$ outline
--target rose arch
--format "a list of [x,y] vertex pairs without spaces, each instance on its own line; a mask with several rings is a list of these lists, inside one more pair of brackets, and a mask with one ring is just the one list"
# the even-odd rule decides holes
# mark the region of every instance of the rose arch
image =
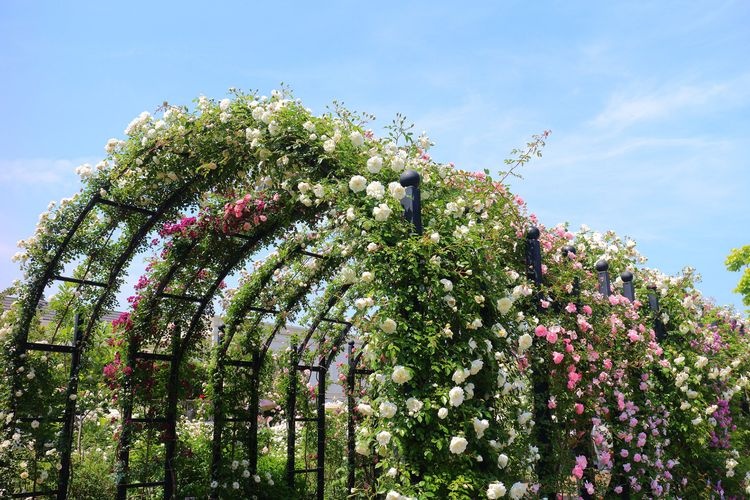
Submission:
[[[397,120],[383,139],[366,129],[366,117],[342,109],[317,117],[284,92],[267,97],[241,93],[217,102],[200,97],[195,110],[167,105],[156,117],[143,112],[126,128],[126,140],[109,140],[105,161],[80,168],[83,190],[43,214],[35,235],[24,243],[24,281],[13,286],[16,303],[2,315],[4,383],[1,402],[0,492],[20,496],[68,498],[78,466],[74,445],[81,442],[85,406],[105,398],[112,412],[101,428],[117,443],[108,463],[116,498],[237,498],[315,495],[336,497],[323,483],[338,471],[325,471],[325,418],[303,410],[309,402],[300,385],[306,378],[322,409],[327,375],[346,343],[356,341],[347,376],[362,378],[362,390],[350,394],[349,477],[343,497],[429,498],[532,497],[574,492],[583,495],[688,496],[745,488],[748,450],[746,398],[748,351],[741,318],[702,299],[690,271],[673,278],[643,267],[633,244],[611,233],[569,232],[565,226],[543,227],[504,183],[431,160],[428,137],[415,137]],[[260,463],[259,420],[267,387],[284,388],[284,400],[278,406],[287,423],[284,485],[274,484]],[[129,299],[130,309],[111,323],[105,321],[137,255],[147,255],[148,264]],[[297,431],[310,423],[318,425],[318,451],[308,468],[298,466]],[[303,325],[281,357],[270,353],[276,338],[292,323]],[[210,435],[209,450],[187,449],[183,435],[194,431]],[[538,153],[545,137],[536,137],[514,160],[521,164]],[[319,477],[316,489],[300,491],[298,476],[310,473]],[[39,308],[46,288],[55,281],[61,285],[46,309]],[[206,466],[198,471],[189,458],[200,451]],[[355,465],[370,465],[374,473],[368,480]],[[211,339],[212,317],[224,323]],[[180,401],[202,400],[197,412]],[[106,398],[93,389],[103,382]]]

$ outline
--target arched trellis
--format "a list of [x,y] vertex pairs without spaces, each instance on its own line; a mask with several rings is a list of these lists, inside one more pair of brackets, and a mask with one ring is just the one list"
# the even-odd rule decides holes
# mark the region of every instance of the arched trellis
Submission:
[[[101,316],[112,304],[122,282],[124,269],[144,248],[153,231],[161,225],[175,220],[179,213],[197,202],[206,190],[215,191],[228,182],[218,169],[199,170],[208,162],[190,152],[170,150],[171,144],[157,143],[146,150],[144,157],[148,160],[175,154],[186,164],[183,170],[201,172],[175,184],[177,188],[158,186],[152,192],[140,197],[144,200],[162,199],[161,203],[134,204],[129,196],[117,199],[117,184],[128,172],[128,166],[99,177],[66,208],[65,215],[73,220],[68,224],[58,223],[64,234],[47,253],[51,256],[37,263],[45,268],[26,285],[20,317],[14,332],[18,348],[11,370],[21,366],[27,349],[72,354],[71,375],[66,392],[64,413],[59,418],[34,415],[18,416],[19,421],[59,422],[63,425],[59,448],[61,465],[56,490],[24,492],[37,496],[66,497],[69,485],[71,444],[78,386],[77,371]],[[166,393],[165,415],[133,418],[132,402],[133,388],[126,379],[123,389],[123,424],[119,439],[118,498],[126,498],[128,490],[141,487],[163,486],[166,499],[174,494],[174,472],[173,467],[177,395],[180,364],[194,337],[203,326],[202,322],[213,298],[226,276],[278,234],[286,230],[295,220],[290,219],[267,224],[250,237],[242,234],[220,235],[232,250],[223,255],[205,255],[199,266],[218,261],[212,282],[197,294],[191,291],[191,281],[183,282],[180,292],[169,288],[176,275],[184,271],[184,261],[200,243],[193,240],[161,275],[151,294],[140,303],[140,325],[150,325],[157,320],[156,315],[176,309],[160,306],[165,302],[179,303],[181,311],[188,305],[192,312],[184,323],[173,328],[165,352],[141,351],[137,337],[128,344],[125,367],[132,372],[139,362],[166,362],[170,366]],[[60,281],[76,287],[97,290],[89,293],[85,304],[77,304],[73,346],[28,340],[35,312],[45,289],[54,281]],[[129,450],[134,426],[141,425],[165,425],[166,442],[164,480],[138,483],[129,482],[128,472]],[[80,228],[99,210],[113,223],[102,250],[111,254],[110,265],[101,269],[90,269],[98,252],[87,253],[84,245],[76,245]],[[271,334],[254,354],[252,361],[231,360],[217,363],[220,372],[225,365],[252,367],[257,373],[271,342],[283,323],[278,321]],[[322,179],[334,171],[333,164],[329,158],[318,158],[305,174],[307,179]],[[212,469],[218,470],[221,454],[222,409],[217,407],[215,434],[215,464]],[[11,414],[17,414],[25,404],[25,394],[13,385],[10,400]],[[316,317],[300,348],[300,353],[321,321],[337,321],[325,316],[333,305],[331,301],[327,308]],[[324,205],[316,209],[295,208],[298,212],[296,220],[313,219],[328,207]],[[68,277],[61,274],[62,267],[75,259],[83,259],[89,265],[80,265]],[[305,297],[307,290],[302,289],[282,307],[287,310],[293,308]],[[255,424],[250,433],[257,432],[257,404],[252,405],[248,420]],[[352,325],[346,321],[347,328],[332,345],[335,349],[341,344]],[[244,310],[265,314],[273,311],[247,304]],[[323,256],[296,246],[295,252],[315,258]],[[230,322],[225,340],[226,346],[231,340],[234,328]],[[59,318],[58,329],[70,319],[64,315]],[[257,381],[253,386],[251,399],[257,400]],[[314,159],[317,153],[303,152],[301,156]],[[121,235],[110,242],[117,228]],[[224,345],[219,351],[219,358],[227,351]],[[233,239],[240,241],[238,246],[228,242]],[[344,284],[343,293],[351,285]]]
[[[153,208],[135,205],[128,200],[118,201],[103,196],[111,187],[110,179],[95,184],[86,191],[92,193],[87,201],[83,201],[86,193],[81,194],[67,209],[68,214],[74,214],[75,218],[65,230],[64,236],[49,252],[52,256],[44,262],[44,271],[28,284],[15,334],[19,350],[13,358],[19,366],[27,350],[68,353],[77,361],[84,354],[92,333],[106,307],[113,303],[113,298],[121,283],[123,269],[144,246],[148,236],[157,225],[173,219],[178,211],[194,202],[207,187],[223,182],[212,175],[190,177],[175,189],[162,194],[164,200]],[[34,315],[45,288],[55,280],[73,284],[79,287],[92,287],[101,290],[84,311],[82,324],[76,323],[75,345],[71,346],[27,341]],[[112,217],[113,220],[124,221],[126,226],[121,232],[122,236],[110,246],[119,250],[109,269],[99,271],[102,277],[91,278],[91,273],[80,267],[70,276],[61,276],[60,271],[64,263],[78,256],[71,248],[79,229],[90,214],[101,208],[113,212],[130,215],[125,218]],[[203,314],[223,279],[244,258],[256,248],[257,243],[267,234],[260,234],[248,239],[218,272],[213,284],[199,298],[163,292],[172,276],[179,268],[179,262],[171,268],[157,288],[156,297],[162,300],[173,300],[198,304],[186,328],[182,342],[175,345],[175,352],[171,355],[138,352],[131,348],[128,364],[132,369],[136,359],[167,360],[177,367],[186,347],[200,325]],[[76,365],[75,361],[66,393],[64,414],[59,417],[47,417],[36,415],[19,416],[23,421],[62,422],[63,432],[60,449],[62,457],[57,490],[33,493],[37,494],[65,498],[70,474],[69,463],[72,422],[74,417],[77,388]],[[14,386],[10,400],[12,413],[16,414],[24,397]],[[174,426],[174,398],[170,397],[167,406],[168,415],[163,418],[169,425]],[[120,437],[123,444],[128,440],[128,424]],[[121,446],[121,458],[127,463],[127,446]],[[320,175],[326,173],[326,160],[321,167],[315,166]],[[199,166],[202,159],[195,158],[192,165]],[[120,492],[127,489],[121,480]],[[131,417],[125,412],[125,420]],[[63,323],[68,318],[59,318]],[[174,452],[169,449],[167,456]]]
[[[155,231],[184,223],[185,235],[163,231],[159,256],[135,299],[131,314],[118,323],[117,338],[124,343],[125,362],[119,367],[118,401],[122,409],[117,484],[120,499],[138,487],[162,487],[165,498],[173,498],[178,481],[175,467],[177,404],[182,365],[203,334],[223,281],[261,251],[278,244],[280,258],[270,258],[226,300],[226,325],[215,358],[211,384],[215,395],[211,482],[226,489],[224,433],[229,422],[244,428],[244,450],[250,461],[257,455],[258,380],[269,345],[290,317],[308,310],[310,327],[292,354],[291,381],[302,366],[326,373],[335,353],[351,331],[359,327],[392,374],[377,373],[377,401],[382,407],[376,451],[394,466],[402,459],[418,479],[430,475],[423,462],[435,450],[402,448],[399,457],[389,451],[393,399],[418,418],[425,401],[433,412],[450,401],[454,427],[431,431],[452,446],[440,456],[475,476],[466,485],[481,489],[498,477],[480,458],[498,456],[498,448],[481,440],[482,428],[490,419],[500,423],[495,438],[513,430],[531,450],[530,428],[510,410],[529,406],[527,397],[506,396],[511,391],[522,392],[522,381],[499,392],[481,370],[484,363],[497,361],[496,369],[518,378],[531,361],[522,342],[532,344],[524,316],[554,303],[551,316],[561,320],[562,306],[554,301],[582,289],[602,324],[614,305],[632,326],[646,316],[616,298],[608,305],[605,294],[592,295],[593,272],[565,268],[555,252],[546,260],[557,277],[546,286],[538,281],[544,267],[538,259],[524,281],[523,245],[518,245],[530,223],[502,184],[432,163],[424,150],[430,143],[425,137],[405,149],[394,144],[405,131],[394,130],[394,141],[376,141],[347,114],[318,118],[279,94],[267,99],[253,95],[215,104],[200,100],[198,115],[170,107],[162,120],[142,115],[128,128],[129,142],[112,144],[110,157],[87,183],[82,193],[45,219],[30,249],[27,284],[20,286],[5,369],[12,382],[3,404],[8,434],[28,423],[31,428],[62,426],[53,459],[60,462],[54,488],[18,492],[22,496],[67,496],[72,432],[78,394],[78,364],[101,329],[99,319],[112,306],[128,263],[151,243]],[[432,234],[412,239],[410,226],[390,216],[405,193],[391,186],[406,163],[424,173],[441,203],[432,204],[425,220]],[[70,356],[71,369],[61,396],[37,414],[29,414],[39,394],[27,391],[20,373],[39,364],[29,354],[36,350]],[[139,480],[130,473],[130,446],[139,427],[163,425],[164,467],[156,479]],[[377,311],[350,319],[346,313],[362,286],[341,277],[347,265],[361,261],[379,270]],[[136,386],[135,372],[149,363],[165,365],[163,414],[143,402],[149,394]],[[48,338],[35,324],[36,310],[45,288],[55,279],[64,283],[55,330]],[[249,398],[233,406],[221,397],[229,368],[250,371]],[[274,282],[277,271],[302,270],[304,257],[325,262],[288,283]],[[321,324],[331,321],[344,327],[330,339],[319,335],[317,352],[305,350]],[[415,334],[427,342],[423,350],[387,336],[405,328],[416,325]],[[294,478],[294,429],[297,416],[293,398],[288,413],[290,451],[288,478]],[[477,458],[469,468],[463,455],[473,420]],[[658,346],[635,344],[628,356],[658,357]],[[269,211],[244,212],[248,201],[264,204],[273,193],[275,206]],[[298,230],[317,234],[312,245],[290,240]],[[362,436],[361,452],[373,451],[373,434]],[[462,299],[460,311],[451,290],[461,279]],[[559,247],[563,238],[544,232],[548,247]],[[478,372],[476,402],[461,404],[474,396],[474,383],[462,384]],[[510,307],[517,307],[518,319],[501,326]],[[435,359],[435,353],[448,348],[455,359]],[[393,340],[410,355],[402,356],[387,344]],[[569,463],[578,451],[570,448],[560,456]],[[237,495],[251,491],[253,485],[236,485]],[[382,487],[397,487],[396,481],[383,476]],[[268,334],[262,318],[276,317]],[[153,412],[135,416],[136,403]],[[515,459],[537,460],[516,449]],[[63,268],[83,259],[74,271],[63,273]],[[620,265],[633,262],[619,251]],[[212,487],[216,497],[233,495]],[[30,440],[37,457],[44,449]],[[571,428],[588,434],[586,424]],[[423,374],[398,363],[421,367]],[[318,426],[324,425],[324,414],[317,414]],[[401,418],[398,425],[419,425]],[[472,246],[462,240],[473,233]],[[367,250],[356,242],[370,240]],[[492,403],[503,397],[512,404]],[[243,345],[231,346],[236,335]],[[485,346],[495,359],[480,352]],[[407,213],[420,214],[407,204]],[[566,471],[551,471],[556,478]]]

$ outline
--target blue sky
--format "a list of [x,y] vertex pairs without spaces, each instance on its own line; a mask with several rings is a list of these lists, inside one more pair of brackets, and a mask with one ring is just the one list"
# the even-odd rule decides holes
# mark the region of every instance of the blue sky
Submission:
[[673,274],[688,264],[703,274],[702,290],[720,303],[740,305],[740,297],[731,293],[739,276],[724,270],[723,261],[730,248],[750,243],[750,163],[747,150],[750,145],[750,3],[740,1],[640,2],[473,2],[459,8],[455,2],[161,2],[0,1],[0,284],[0,288],[21,274],[10,260],[18,240],[31,234],[38,215],[50,200],[68,196],[79,189],[74,167],[101,159],[107,138],[120,137],[126,124],[142,110],[154,111],[163,101],[187,105],[198,95],[223,98],[231,87],[268,93],[284,81],[317,113],[335,98],[353,109],[372,112],[382,126],[400,111],[437,143],[432,156],[468,170],[498,170],[510,150],[545,128],[553,131],[542,159],[532,164],[513,187],[548,226],[566,220],[576,229],[582,222],[598,230],[613,229],[636,240],[652,266]]

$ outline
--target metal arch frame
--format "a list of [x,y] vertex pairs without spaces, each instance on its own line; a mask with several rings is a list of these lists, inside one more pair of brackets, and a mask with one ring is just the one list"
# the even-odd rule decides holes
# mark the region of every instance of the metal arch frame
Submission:
[[[164,498],[173,498],[176,479],[173,464],[176,441],[176,419],[177,387],[179,383],[179,368],[186,350],[197,331],[206,308],[220,285],[227,275],[255,249],[258,243],[282,229],[281,220],[275,223],[247,238],[245,243],[229,257],[213,283],[201,297],[194,300],[198,305],[184,336],[174,336],[171,341],[172,351],[171,356],[159,355],[151,355],[170,362],[170,372],[167,390],[167,407],[165,417],[156,419],[141,419],[137,421],[162,422],[167,426],[166,433],[169,438],[166,443],[165,458],[165,481],[128,484],[129,450],[130,436],[132,432],[132,407],[132,386],[126,389],[127,396],[123,416],[123,431],[120,437],[120,447],[119,460],[121,469],[118,478],[118,499],[127,498],[127,489],[142,487],[164,486]],[[190,297],[165,294],[163,291],[182,263],[180,259],[172,265],[160,282],[152,300],[167,296],[169,298],[188,298]],[[289,309],[299,302],[308,292],[309,286],[304,288],[289,300],[285,309]],[[129,344],[128,361],[130,367],[134,368],[135,360],[139,355],[135,343]],[[267,342],[263,354],[279,329],[277,326]],[[188,249],[188,253],[195,246],[197,242]],[[151,318],[152,313],[145,318]],[[261,359],[256,364],[261,365]],[[181,257],[186,258],[187,254]]]
[[[19,348],[16,353],[16,359],[29,350],[52,350],[59,347],[55,352],[67,352],[80,358],[85,351],[88,340],[101,314],[105,303],[118,289],[117,282],[123,267],[134,256],[137,249],[145,237],[165,214],[179,204],[191,183],[187,183],[173,192],[155,211],[105,199],[98,194],[94,194],[80,211],[61,242],[58,246],[52,259],[47,263],[45,273],[31,285],[30,298],[25,302],[17,328],[19,329],[18,340]],[[58,276],[57,270],[68,247],[87,216],[91,213],[98,204],[114,207],[126,211],[143,214],[148,217],[133,234],[127,247],[119,256],[112,267],[106,283]],[[75,349],[62,346],[28,343],[28,335],[30,326],[45,288],[54,280],[74,282],[101,287],[104,290],[92,308],[88,318],[88,326],[80,332]],[[77,379],[69,379],[66,391],[66,411],[62,419],[63,429],[59,447],[61,468],[59,472],[57,489],[45,492],[34,492],[36,496],[54,496],[60,500],[67,498],[70,476],[70,462],[72,433],[65,431],[72,429],[76,406],[77,384]],[[17,386],[11,385],[11,410],[15,415],[18,404]],[[26,492],[20,492],[16,495],[26,496]]]
[[[225,408],[219,398],[214,398],[214,428],[212,448],[211,481],[218,481],[222,462],[222,438],[225,422],[250,422],[249,436],[247,446],[250,471],[257,472],[257,425],[259,394],[260,371],[271,343],[281,328],[278,322],[260,349],[256,348],[252,353],[253,361],[224,360],[226,353],[237,329],[249,312],[259,313],[251,329],[257,328],[265,314],[277,314],[295,307],[308,293],[313,284],[320,280],[309,281],[307,286],[300,288],[281,308],[271,309],[253,306],[253,300],[246,298],[244,302],[239,302],[241,308],[233,314],[234,320],[229,324],[218,348],[215,370],[212,376],[214,394],[221,394],[224,390],[224,370],[226,366],[239,366],[251,368],[249,417],[228,419],[224,418]],[[254,271],[266,273],[256,285],[259,289],[266,289],[274,271],[300,256],[323,258],[325,256],[306,250],[300,242],[288,242],[283,257],[263,271]],[[217,492],[211,491],[210,498],[217,498]],[[328,271],[323,267],[319,274]],[[335,231],[334,226],[328,233]]]
[[[54,256],[46,265],[44,274],[32,284],[20,316],[15,336],[20,346],[11,358],[12,366],[19,364],[18,359],[28,350],[37,347],[28,343],[28,334],[36,309],[46,287],[56,276],[56,269],[61,265],[61,260],[74,236],[89,213],[99,204],[145,215],[146,219],[137,223],[129,223],[128,228],[136,229],[116,242],[127,241],[126,247],[119,255],[110,269],[106,283],[78,279],[79,284],[95,285],[104,289],[91,308],[87,327],[77,335],[75,348],[70,349],[60,346],[59,352],[68,352],[80,358],[106,303],[119,288],[118,284],[123,267],[133,258],[144,239],[163,216],[171,210],[192,199],[199,193],[201,182],[194,183],[199,189],[190,189],[196,177],[189,181],[172,191],[156,210],[148,209],[104,199],[98,194],[94,194],[80,211],[56,250]],[[236,266],[261,238],[245,243],[237,257],[230,259],[214,283],[201,298],[185,335],[177,346],[173,344],[172,374],[185,352],[185,347],[193,337],[208,304],[226,275]],[[33,496],[55,496],[59,499],[67,498],[70,476],[71,432],[62,432],[60,447],[62,465],[67,462],[67,468],[63,466],[58,475],[58,490],[39,494]],[[77,392],[77,381],[69,380],[66,394],[71,402],[66,408],[64,420],[74,419],[76,405],[74,396]],[[15,415],[17,406],[15,378],[11,396],[11,410]],[[177,379],[170,374],[170,386],[176,386]],[[129,357],[132,362],[135,357],[132,348],[129,344]],[[64,421],[64,429],[73,428]],[[168,407],[177,404],[170,399]],[[264,354],[270,344],[268,341],[264,348]],[[165,485],[165,497],[169,497]],[[168,458],[165,468],[170,467]]]
[[[294,488],[294,479],[296,474],[316,473],[316,498],[320,500],[324,499],[325,479],[325,400],[326,396],[325,383],[329,367],[336,354],[336,347],[341,343],[353,326],[352,322],[333,319],[327,317],[331,309],[342,300],[347,291],[351,288],[352,284],[345,284],[340,287],[339,293],[331,295],[325,305],[312,323],[303,341],[298,346],[292,345],[290,356],[290,382],[287,394],[287,483],[290,488]],[[317,365],[299,365],[300,358],[313,334],[323,321],[342,324],[346,327],[340,332],[331,348],[331,352],[326,356],[322,356]],[[316,467],[312,468],[296,469],[295,464],[296,422],[315,421],[317,425],[316,436],[317,440]],[[311,418],[296,417],[297,372],[301,370],[308,370],[317,372],[318,391],[317,395],[316,416]],[[337,287],[331,284],[329,288]]]
[[[250,383],[250,400],[249,417],[239,419],[235,418],[230,421],[250,421],[249,441],[247,447],[249,458],[249,468],[253,473],[257,472],[257,430],[259,379],[260,370],[272,342],[281,329],[282,323],[277,321],[276,325],[258,350],[253,352],[253,361],[221,361],[237,328],[237,323],[232,325],[220,345],[220,360],[216,365],[221,374],[221,378],[215,382],[214,389],[223,392],[223,366],[234,364],[253,368]],[[255,308],[249,300],[234,317],[243,317],[251,311],[267,314],[279,314],[294,307],[307,296],[314,283],[318,283],[319,279],[310,279],[308,284],[297,289],[296,293],[287,299],[286,303],[274,310]],[[211,480],[218,480],[222,461],[221,452],[224,423],[229,420],[224,417],[224,407],[214,414],[214,434],[212,453]],[[303,249],[301,245],[291,245],[287,256],[268,269],[260,285],[266,287],[274,270],[284,265],[289,259],[300,255],[327,260],[328,257]],[[305,344],[308,342],[318,325],[327,319],[326,315],[344,294],[340,294],[330,298],[326,308],[317,316],[305,337]],[[259,314],[252,328],[256,328],[260,323],[262,316]],[[331,265],[338,267],[343,260],[336,259]],[[319,275],[328,271],[325,267],[314,273]],[[217,493],[213,492],[210,498],[217,498]],[[344,292],[351,286],[346,284],[343,288]]]
[[372,370],[357,368],[361,360],[366,343],[361,346],[358,353],[354,355],[354,341],[349,341],[347,345],[348,370],[347,377],[347,471],[347,491],[351,492],[355,485],[356,460],[355,443],[355,420],[354,416],[355,404],[354,392],[356,384],[356,379],[357,375],[368,375],[374,372]]
[[[166,427],[164,478],[163,482],[128,483],[129,455],[129,448],[132,431],[132,400],[134,396],[131,386],[126,389],[127,399],[124,403],[123,422],[123,430],[120,435],[119,452],[118,460],[121,468],[117,483],[117,500],[127,499],[127,491],[132,488],[162,486],[164,491],[164,498],[170,499],[174,497],[176,484],[176,476],[173,463],[176,449],[176,440],[177,396],[179,381],[179,370],[187,348],[193,340],[205,310],[221,284],[228,274],[254,250],[259,242],[283,229],[282,220],[274,220],[263,226],[256,233],[248,237],[241,236],[245,241],[240,248],[227,257],[213,282],[201,297],[193,297],[186,295],[165,294],[164,290],[179,269],[183,268],[184,261],[198,243],[197,239],[191,243],[186,253],[175,261],[160,282],[151,300],[158,300],[162,298],[181,299],[185,298],[198,304],[184,335],[173,335],[170,341],[171,353],[164,360],[170,362],[170,369],[166,392],[167,400],[165,417],[147,420],[163,422]],[[128,351],[128,365],[134,367],[135,360],[138,356],[137,348],[132,341]],[[151,308],[145,319],[153,317],[155,309]],[[209,232],[203,238],[222,237]],[[206,255],[200,263],[210,259],[214,256]],[[186,283],[184,294],[191,284]]]

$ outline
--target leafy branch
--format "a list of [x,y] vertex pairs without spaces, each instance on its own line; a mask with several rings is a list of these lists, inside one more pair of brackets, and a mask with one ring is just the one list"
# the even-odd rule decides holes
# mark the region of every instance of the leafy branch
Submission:
[[405,144],[413,144],[414,127],[413,123],[407,125],[406,117],[400,113],[397,113],[391,124],[384,126],[384,129],[388,131],[388,136],[396,146],[399,142],[403,137]]
[[537,135],[533,135],[531,141],[527,143],[525,149],[514,149],[509,153],[514,157],[504,160],[505,165],[511,166],[508,171],[499,171],[502,176],[499,182],[503,183],[505,179],[511,176],[521,179],[523,177],[515,171],[519,168],[522,167],[533,158],[542,156],[542,149],[546,144],[546,140],[552,131],[546,130],[542,133]]

